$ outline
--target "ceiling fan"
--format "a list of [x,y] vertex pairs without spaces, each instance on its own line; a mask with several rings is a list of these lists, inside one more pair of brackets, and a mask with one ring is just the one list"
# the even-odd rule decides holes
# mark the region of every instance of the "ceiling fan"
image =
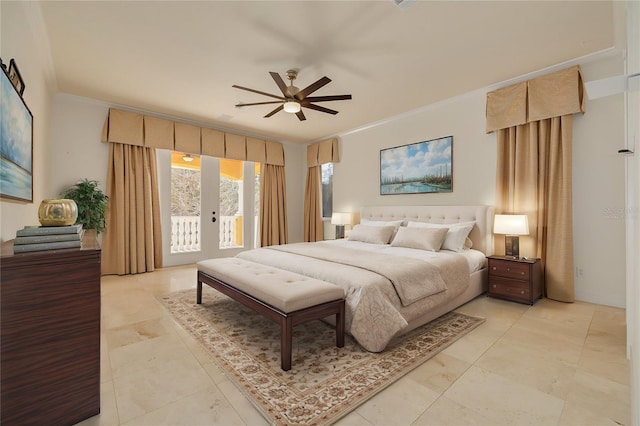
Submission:
[[233,85],[232,87],[278,99],[277,101],[272,101],[252,103],[241,103],[234,106],[239,107],[270,104],[282,104],[263,117],[268,118],[282,110],[296,115],[300,121],[307,120],[301,109],[303,107],[335,115],[338,111],[330,109],[314,104],[316,102],[321,102],[343,100],[348,100],[352,99],[352,95],[342,95],[320,96],[310,97],[309,95],[331,82],[331,79],[325,76],[305,88],[301,90],[292,84],[297,77],[298,73],[296,70],[287,70],[286,75],[290,82],[289,87],[277,72],[270,72],[270,74],[282,93],[282,96],[275,95],[241,86]]

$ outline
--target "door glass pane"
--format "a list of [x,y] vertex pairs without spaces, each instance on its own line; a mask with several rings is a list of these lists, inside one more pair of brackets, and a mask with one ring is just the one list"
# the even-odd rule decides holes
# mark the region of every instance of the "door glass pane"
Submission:
[[332,215],[332,196],[333,188],[332,184],[333,180],[333,163],[326,163],[321,165],[322,193],[322,214],[323,218],[330,218]]
[[220,159],[220,192],[219,190],[220,201],[219,248],[236,248],[243,247],[244,243],[243,234],[243,198],[244,194],[243,173],[243,161],[224,159]]
[[189,252],[200,251],[200,241],[201,181],[200,158],[173,151],[171,155],[171,253]]
[[260,247],[260,195],[261,165],[260,163],[255,163],[254,188],[254,243],[253,247]]

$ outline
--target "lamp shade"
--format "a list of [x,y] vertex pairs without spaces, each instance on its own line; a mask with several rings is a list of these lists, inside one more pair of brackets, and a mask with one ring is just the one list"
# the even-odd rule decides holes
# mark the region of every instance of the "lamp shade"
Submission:
[[494,220],[494,228],[493,232],[496,234],[515,235],[529,235],[528,219],[527,215],[519,215],[515,214],[509,215],[500,215],[496,214]]
[[353,214],[351,213],[342,213],[334,212],[332,215],[331,220],[331,224],[336,225],[348,225],[352,224],[353,218]]

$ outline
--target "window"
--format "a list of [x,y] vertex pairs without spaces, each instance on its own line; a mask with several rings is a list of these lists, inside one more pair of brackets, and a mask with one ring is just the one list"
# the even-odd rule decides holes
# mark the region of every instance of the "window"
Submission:
[[180,152],[172,152],[171,159],[171,253],[200,251],[200,242],[201,180],[200,157],[184,155]]
[[322,174],[322,218],[330,218],[332,215],[332,203],[333,187],[332,183],[333,179],[333,163],[326,163],[321,165]]

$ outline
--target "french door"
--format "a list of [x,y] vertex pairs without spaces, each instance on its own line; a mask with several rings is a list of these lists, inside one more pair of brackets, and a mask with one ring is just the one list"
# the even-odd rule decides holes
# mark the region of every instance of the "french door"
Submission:
[[260,164],[256,163],[205,156],[197,156],[174,151],[157,150],[163,241],[163,265],[169,266],[195,263],[203,259],[234,256],[238,252],[259,246],[259,182]]

